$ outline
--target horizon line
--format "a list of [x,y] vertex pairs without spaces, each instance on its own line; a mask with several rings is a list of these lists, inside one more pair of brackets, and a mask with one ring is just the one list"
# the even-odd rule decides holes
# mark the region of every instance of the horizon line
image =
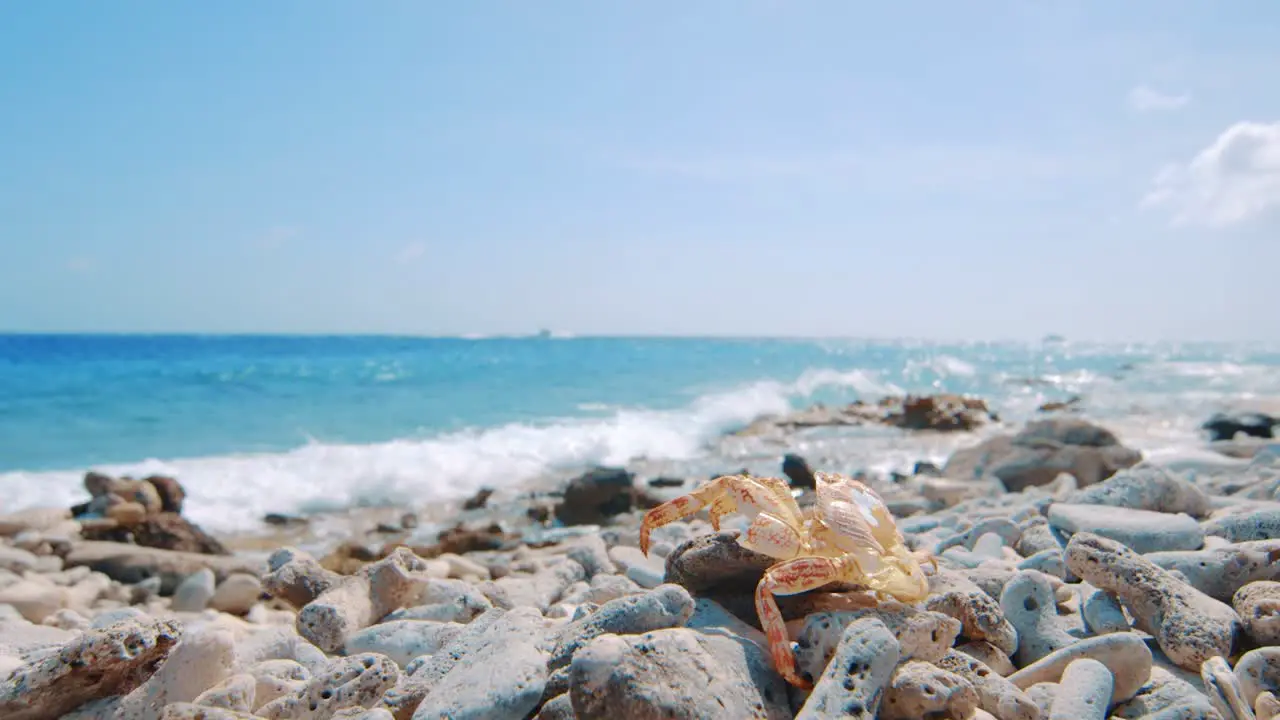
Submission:
[[255,330],[233,331],[167,330],[149,331],[117,330],[12,330],[0,328],[0,337],[205,338],[270,338],[293,339],[345,338],[356,339],[455,340],[474,341],[497,340],[702,340],[747,341],[771,340],[784,341],[845,341],[873,343],[914,343],[940,345],[968,345],[1001,344],[1040,345],[1050,343],[1061,343],[1069,345],[1144,345],[1179,344],[1210,345],[1253,345],[1276,346],[1277,342],[1260,339],[1237,340],[1179,339],[1147,339],[1103,340],[1088,338],[1068,338],[1056,333],[1047,333],[1035,339],[1010,337],[998,338],[944,338],[913,336],[887,336],[840,334],[822,335],[794,334],[636,333],[579,333],[568,331],[469,333],[433,333],[346,331],[275,331]]

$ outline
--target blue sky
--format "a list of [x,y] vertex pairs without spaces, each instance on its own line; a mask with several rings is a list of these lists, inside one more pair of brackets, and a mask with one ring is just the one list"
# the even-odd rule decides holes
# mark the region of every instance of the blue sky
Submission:
[[378,332],[442,334],[524,332],[543,327],[590,333],[910,336],[941,338],[1035,338],[1048,331],[1095,339],[1280,339],[1276,289],[1280,256],[1280,9],[1274,2],[813,2],[334,2],[330,0],[202,3],[64,1],[0,6],[0,329],[41,331]]

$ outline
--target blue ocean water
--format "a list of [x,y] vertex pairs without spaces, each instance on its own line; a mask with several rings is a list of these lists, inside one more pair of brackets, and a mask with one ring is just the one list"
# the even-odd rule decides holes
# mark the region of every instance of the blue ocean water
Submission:
[[[1082,394],[1089,413],[1116,426],[1130,443],[1160,450],[1198,442],[1196,425],[1214,410],[1271,403],[1280,395],[1280,356],[1274,348],[1212,345],[1110,346],[1066,342],[944,345],[937,343],[840,340],[491,337],[487,338],[55,335],[0,335],[0,502],[8,509],[44,504],[65,504],[79,497],[83,470],[174,473],[189,487],[193,514],[214,527],[234,528],[253,523],[266,511],[292,512],[370,502],[418,502],[470,492],[481,485],[518,483],[551,470],[645,458],[689,462],[715,452],[714,439],[759,415],[820,402],[872,401],[884,394],[944,390],[981,395],[1008,420],[1026,419],[1041,402]],[[879,465],[874,442],[865,446],[865,463]]]

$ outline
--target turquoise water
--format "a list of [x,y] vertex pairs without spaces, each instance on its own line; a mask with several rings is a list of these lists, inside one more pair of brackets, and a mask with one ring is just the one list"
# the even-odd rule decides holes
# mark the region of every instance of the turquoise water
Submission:
[[[468,492],[480,485],[516,483],[552,470],[601,462],[624,463],[639,457],[688,462],[715,452],[714,438],[760,414],[823,401],[871,400],[888,393],[946,390],[979,394],[1010,420],[1028,417],[1041,401],[1083,394],[1090,413],[1133,435],[1133,442],[1158,448],[1196,442],[1195,425],[1212,411],[1246,403],[1268,403],[1280,394],[1280,357],[1273,348],[1210,345],[1124,346],[1065,344],[940,344],[830,340],[559,338],[478,338],[0,335],[0,496],[8,508],[62,502],[78,496],[80,473],[91,467],[118,472],[174,471],[192,490],[194,511],[214,526],[242,526],[268,511],[296,511],[364,502],[421,501]],[[867,445],[865,461],[875,466],[874,445]]]

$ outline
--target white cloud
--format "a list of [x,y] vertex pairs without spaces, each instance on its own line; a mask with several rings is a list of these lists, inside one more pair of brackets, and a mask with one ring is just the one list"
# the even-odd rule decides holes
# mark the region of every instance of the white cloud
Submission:
[[407,244],[401,248],[397,254],[396,259],[400,262],[412,262],[424,256],[426,252],[426,244],[420,241],[416,241]]
[[1165,111],[1179,109],[1189,104],[1192,97],[1188,94],[1173,95],[1165,93],[1145,85],[1138,85],[1129,92],[1127,100],[1130,108],[1139,112]]
[[1177,164],[1165,167],[1155,177],[1152,188],[1141,203],[1145,207],[1163,206],[1172,210],[1174,224],[1197,224],[1215,227],[1233,225],[1261,215],[1280,206],[1280,123],[1238,122],[1227,129],[1185,165]]

